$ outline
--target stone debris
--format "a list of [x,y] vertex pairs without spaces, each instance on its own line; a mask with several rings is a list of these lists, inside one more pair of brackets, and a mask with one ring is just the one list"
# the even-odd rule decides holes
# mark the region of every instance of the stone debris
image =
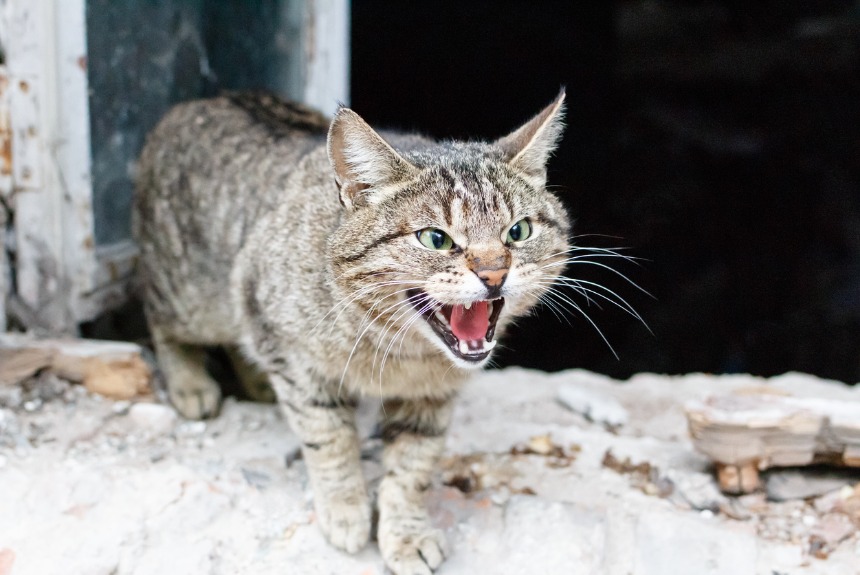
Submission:
[[858,473],[854,473],[826,468],[817,467],[802,470],[796,469],[774,469],[767,473],[764,482],[765,490],[769,499],[776,501],[782,501],[818,497],[850,485],[857,480]]
[[658,468],[645,461],[633,464],[629,456],[621,460],[616,457],[611,449],[606,451],[601,462],[603,466],[616,472],[630,477],[630,484],[648,495],[656,496],[664,498],[668,497],[674,492],[675,486],[673,482],[666,477],[661,476]]
[[853,523],[849,517],[843,514],[830,513],[817,520],[812,515],[812,528],[809,540],[809,554],[820,559],[824,559],[843,541],[856,532],[858,526]]
[[162,435],[171,432],[174,428],[179,418],[175,410],[171,407],[166,405],[140,402],[128,405],[124,405],[122,401],[116,403],[124,408],[119,411],[113,410],[119,415],[127,415],[129,419],[134,425],[135,429],[155,435]]
[[[432,520],[448,534],[452,553],[437,575],[545,573],[627,575],[718,574],[856,575],[860,557],[860,478],[847,469],[840,487],[827,491],[811,469],[780,471],[801,476],[800,488],[768,471],[764,479],[792,487],[776,502],[763,490],[735,497],[721,493],[706,459],[695,452],[685,433],[684,402],[755,385],[766,385],[796,397],[847,398],[857,393],[845,386],[795,374],[765,381],[745,376],[637,376],[624,384],[580,371],[551,374],[513,369],[480,374],[461,394],[434,487],[427,492]],[[0,575],[47,575],[75,573],[196,575],[200,573],[308,574],[350,573],[384,575],[384,565],[374,544],[354,556],[330,548],[317,528],[299,443],[273,406],[226,400],[219,418],[204,422],[185,421],[150,397],[111,401],[44,370],[0,390]],[[557,402],[560,387],[581,385],[627,406],[627,423],[616,428],[577,417]],[[379,440],[365,440],[361,460],[372,492],[382,474]]]
[[583,415],[590,421],[603,424],[610,428],[616,428],[626,424],[629,417],[626,409],[616,400],[605,393],[601,394],[574,384],[566,384],[559,387],[558,396],[559,401],[572,410]]

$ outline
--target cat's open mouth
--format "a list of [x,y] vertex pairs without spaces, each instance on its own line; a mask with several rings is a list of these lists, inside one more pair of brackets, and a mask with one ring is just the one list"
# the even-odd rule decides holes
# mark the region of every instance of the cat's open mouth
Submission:
[[494,339],[496,325],[504,304],[504,297],[493,300],[481,300],[465,304],[448,305],[439,303],[428,310],[428,295],[419,290],[410,290],[407,294],[409,299],[435,332],[457,357],[469,362],[479,362],[487,358],[497,343]]

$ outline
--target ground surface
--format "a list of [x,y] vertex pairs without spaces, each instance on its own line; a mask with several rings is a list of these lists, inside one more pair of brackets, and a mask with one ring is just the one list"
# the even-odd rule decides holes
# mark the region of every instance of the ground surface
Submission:
[[[717,492],[706,461],[691,449],[682,408],[684,401],[739,388],[767,385],[797,394],[860,401],[860,390],[795,374],[764,381],[745,376],[717,377],[694,375],[678,378],[642,374],[623,384],[581,370],[552,374],[513,369],[482,374],[463,393],[429,504],[436,523],[447,531],[452,553],[438,575],[543,573],[628,575],[797,574],[857,575],[860,571],[860,474],[793,471],[770,474],[769,495],[785,501],[769,501],[763,493],[728,499]],[[22,388],[0,388],[0,575],[217,574],[381,574],[386,571],[374,543],[354,557],[329,548],[318,531],[295,437],[272,406],[228,401],[219,419],[206,423],[181,421],[170,408],[157,403],[109,401],[47,376]],[[368,478],[379,479],[378,445],[367,441],[365,468]],[[561,395],[580,412],[559,401]]]

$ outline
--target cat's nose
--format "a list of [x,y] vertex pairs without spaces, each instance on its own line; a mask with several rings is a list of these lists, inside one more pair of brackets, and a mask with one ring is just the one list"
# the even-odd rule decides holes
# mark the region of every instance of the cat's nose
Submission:
[[470,249],[467,255],[468,267],[476,274],[488,290],[487,299],[492,299],[500,296],[501,288],[507,277],[511,261],[510,251],[478,247]]
[[503,268],[501,269],[491,269],[477,270],[476,273],[481,281],[489,288],[493,290],[497,290],[501,287],[508,275],[508,268]]

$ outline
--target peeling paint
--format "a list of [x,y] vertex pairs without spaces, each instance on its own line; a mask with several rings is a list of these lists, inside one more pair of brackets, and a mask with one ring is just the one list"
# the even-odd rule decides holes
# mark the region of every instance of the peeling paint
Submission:
[[11,179],[12,171],[12,136],[8,102],[8,93],[9,85],[8,76],[5,66],[0,66],[0,196],[9,195],[11,192],[12,183]]

